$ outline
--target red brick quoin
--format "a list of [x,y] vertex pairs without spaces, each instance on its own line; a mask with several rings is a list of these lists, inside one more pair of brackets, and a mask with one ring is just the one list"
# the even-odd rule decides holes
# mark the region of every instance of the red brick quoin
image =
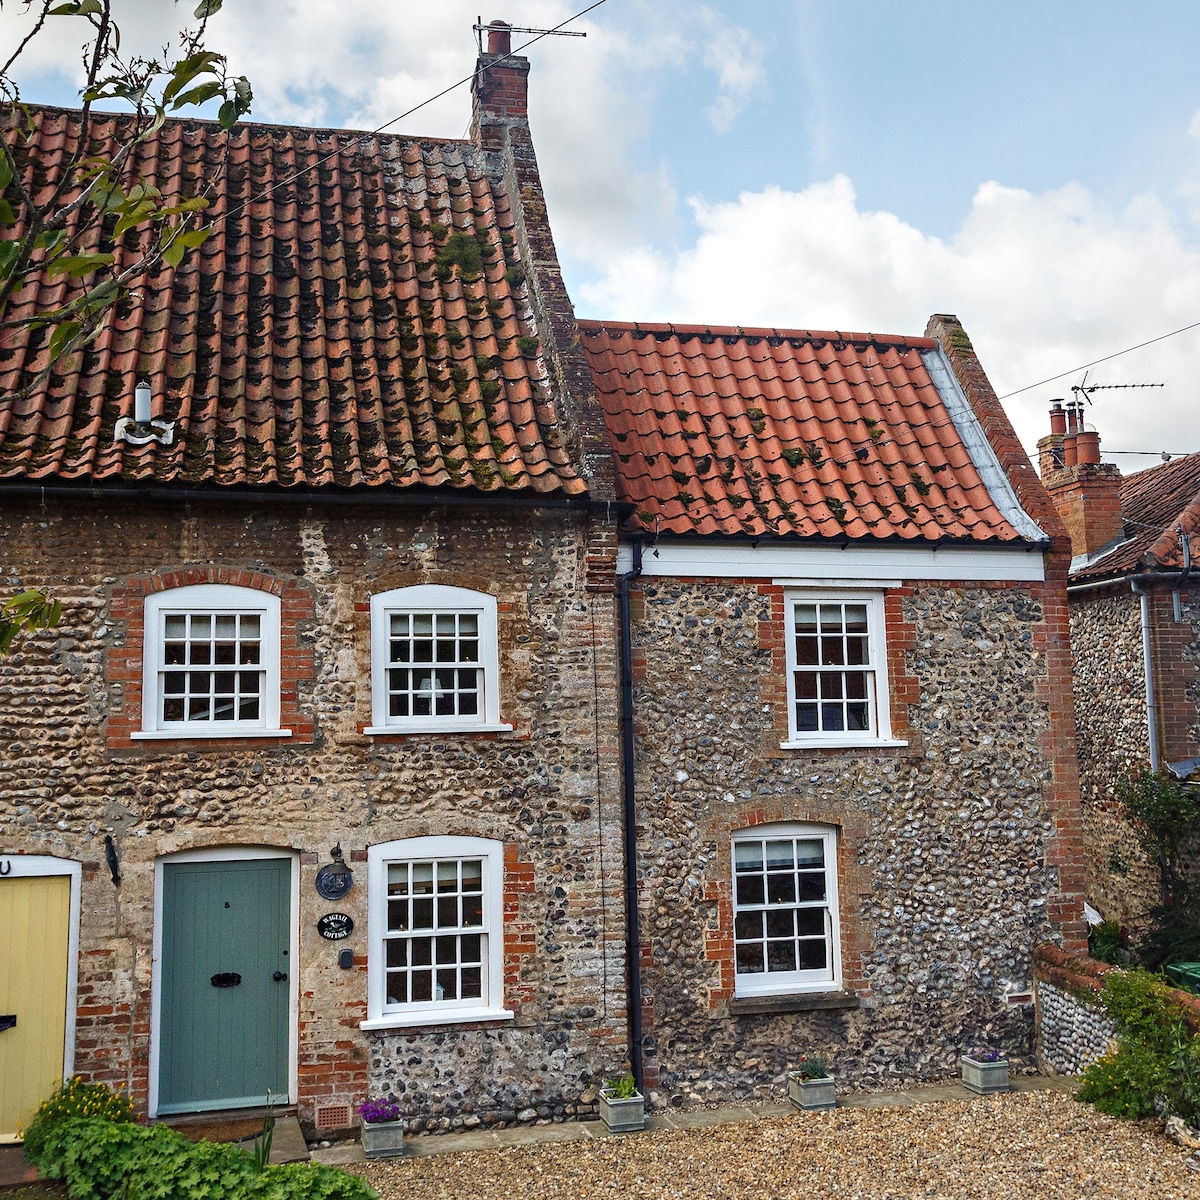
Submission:
[[[107,721],[106,744],[109,750],[141,749],[166,746],[209,746],[205,738],[149,743],[132,740],[132,734],[142,729],[142,686],[145,598],[153,593],[199,584],[219,584],[252,588],[280,597],[280,726],[293,731],[290,739],[258,738],[235,739],[240,748],[312,743],[315,727],[311,716],[301,712],[298,695],[300,683],[311,683],[315,675],[312,644],[301,639],[301,632],[313,621],[315,609],[311,591],[299,579],[278,577],[259,571],[209,565],[161,571],[133,578],[111,589],[110,616],[123,627],[124,636],[109,647],[106,665],[106,681],[114,702]],[[222,738],[223,749],[231,743]]]

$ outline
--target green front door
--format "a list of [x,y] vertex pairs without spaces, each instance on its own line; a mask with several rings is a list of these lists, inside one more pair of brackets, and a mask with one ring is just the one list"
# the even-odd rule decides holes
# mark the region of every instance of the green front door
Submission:
[[287,1102],[290,994],[290,859],[275,858],[163,864],[159,1082],[159,1113],[168,1113],[257,1106],[270,1099]]

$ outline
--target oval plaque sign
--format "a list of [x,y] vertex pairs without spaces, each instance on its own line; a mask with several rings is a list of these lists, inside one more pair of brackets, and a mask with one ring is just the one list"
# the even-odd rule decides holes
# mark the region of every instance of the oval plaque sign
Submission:
[[328,940],[341,940],[347,937],[353,932],[354,923],[351,917],[345,913],[333,912],[321,916],[316,924],[320,936]]

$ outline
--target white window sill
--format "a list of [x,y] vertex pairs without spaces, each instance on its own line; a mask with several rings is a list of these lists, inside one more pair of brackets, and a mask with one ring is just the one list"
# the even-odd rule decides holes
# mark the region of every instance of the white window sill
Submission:
[[363,730],[364,735],[375,736],[429,734],[451,735],[508,732],[513,730],[513,725],[504,723],[469,725],[436,724],[414,723],[409,722],[377,726],[369,726]]
[[129,735],[132,740],[207,740],[220,739],[287,738],[292,736],[291,729],[259,729],[215,730],[190,727],[170,730],[133,732]]
[[361,1021],[359,1025],[362,1030],[369,1031],[489,1021],[508,1021],[514,1019],[515,1014],[509,1010],[485,1008],[455,1008],[442,1010],[432,1009],[406,1014],[394,1013]]
[[908,741],[876,738],[850,740],[842,738],[814,737],[800,740],[789,740],[780,743],[780,748],[789,750],[819,748],[843,748],[847,749],[860,748],[905,747],[909,745]]

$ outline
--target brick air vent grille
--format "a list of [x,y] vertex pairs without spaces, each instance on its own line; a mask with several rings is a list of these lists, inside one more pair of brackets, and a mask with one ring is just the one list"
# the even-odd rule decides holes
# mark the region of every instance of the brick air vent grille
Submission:
[[351,1106],[347,1104],[319,1106],[315,1108],[314,1123],[317,1130],[329,1130],[349,1128],[352,1124]]

